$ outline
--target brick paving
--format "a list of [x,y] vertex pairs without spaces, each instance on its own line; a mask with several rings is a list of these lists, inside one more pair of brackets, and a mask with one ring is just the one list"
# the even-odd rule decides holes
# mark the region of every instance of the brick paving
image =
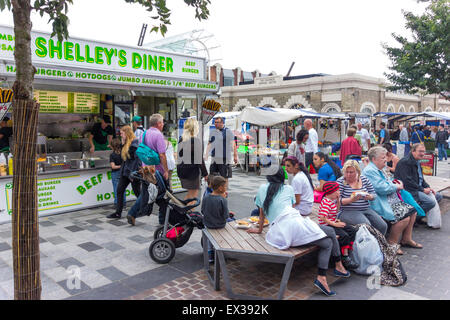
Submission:
[[[227,264],[232,286],[233,292],[237,294],[248,294],[263,298],[276,299],[278,292],[284,266],[272,263],[259,263],[228,259]],[[214,290],[204,270],[203,269],[189,275],[178,278],[154,288],[126,298],[126,300],[164,300],[168,299],[187,300],[228,300],[222,277],[220,283],[221,291]],[[312,283],[317,274],[316,259],[316,255],[312,253],[309,257],[295,260],[289,281],[284,296],[284,300],[301,300],[306,299],[316,292],[317,290]],[[328,281],[330,285],[335,282],[338,278],[328,275]]]

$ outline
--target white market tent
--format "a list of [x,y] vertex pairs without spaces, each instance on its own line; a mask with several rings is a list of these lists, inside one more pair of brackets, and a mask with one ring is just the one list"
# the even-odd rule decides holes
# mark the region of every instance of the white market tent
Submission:
[[378,112],[373,114],[374,117],[387,117],[394,121],[399,120],[409,120],[418,117],[436,118],[444,120],[450,120],[450,112],[399,112],[395,113],[387,112]]
[[254,107],[246,107],[242,112],[240,118],[242,122],[246,122],[252,124],[262,126],[271,126],[288,121],[297,119],[302,117],[307,118],[325,118],[342,119],[346,119],[346,117],[342,115],[330,114],[323,114],[308,110],[302,109],[292,109],[276,108]]

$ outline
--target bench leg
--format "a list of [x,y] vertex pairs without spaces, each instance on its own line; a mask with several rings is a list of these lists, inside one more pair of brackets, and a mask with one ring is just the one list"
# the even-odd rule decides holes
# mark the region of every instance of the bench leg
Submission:
[[217,260],[217,255],[216,253],[214,264],[214,269],[212,277],[210,273],[210,268],[208,250],[208,241],[206,236],[202,234],[203,251],[203,255],[204,269],[210,281],[214,288],[214,290],[219,291],[220,289],[220,266],[218,261]]
[[285,266],[282,278],[278,295],[278,300],[279,300],[283,299],[284,293],[289,279],[293,264],[294,260],[293,256],[292,258],[288,260]]

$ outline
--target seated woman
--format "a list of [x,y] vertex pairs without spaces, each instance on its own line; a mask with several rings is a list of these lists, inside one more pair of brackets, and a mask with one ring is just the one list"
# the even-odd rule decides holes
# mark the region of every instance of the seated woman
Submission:
[[392,147],[391,143],[384,143],[383,146],[387,151],[386,157],[387,161],[386,165],[389,172],[390,173],[394,174],[397,164],[399,161],[400,160],[399,157],[392,152]]
[[311,213],[314,200],[313,186],[311,178],[308,172],[303,163],[299,162],[296,157],[289,156],[285,160],[286,171],[294,176],[292,180],[291,185],[293,187],[295,198],[294,208],[296,208],[301,215],[306,216]]
[[[371,202],[371,208],[379,214],[388,225],[390,230],[387,239],[390,244],[396,244],[401,241],[406,246],[417,248],[422,248],[422,245],[412,240],[412,232],[416,216],[416,209],[399,198],[397,192],[403,189],[403,183],[398,180],[391,180],[385,172],[386,160],[388,151],[384,148],[380,146],[376,146],[369,150],[368,155],[370,162],[362,173],[370,180],[377,195],[377,198]],[[397,254],[404,254],[400,249]]]
[[336,181],[342,174],[340,169],[327,155],[322,152],[317,152],[313,158],[314,165],[318,170],[318,175],[319,185],[314,188],[314,190],[322,192],[324,183],[330,181]]
[[347,224],[354,225],[365,223],[380,231],[385,236],[387,229],[387,223],[374,211],[370,207],[369,201],[373,201],[377,195],[370,181],[365,177],[361,175],[361,171],[357,161],[353,160],[347,160],[342,168],[343,176],[337,180],[340,188],[340,204],[339,219]]
[[[298,246],[308,244],[316,245],[320,247],[318,257],[318,275],[314,283],[325,295],[332,296],[337,294],[329,289],[327,282],[326,275],[331,255],[335,263],[334,275],[340,277],[349,277],[350,273],[344,268],[341,261],[339,245],[335,235],[330,236],[320,229],[319,226],[308,218],[304,218],[300,215],[292,207],[295,202],[293,187],[284,184],[285,178],[284,170],[280,167],[275,174],[267,176],[268,184],[260,185],[255,201],[260,210],[258,229],[252,228],[246,232],[253,233],[261,233],[263,229],[264,219],[266,216],[270,223],[270,228],[266,236],[266,241],[281,250],[286,249],[292,246]],[[274,240],[278,239],[286,241],[267,241],[270,239]]]

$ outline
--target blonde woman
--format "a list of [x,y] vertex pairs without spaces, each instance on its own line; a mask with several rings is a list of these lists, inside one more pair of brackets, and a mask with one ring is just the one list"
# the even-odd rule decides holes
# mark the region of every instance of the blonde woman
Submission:
[[127,125],[120,128],[120,134],[123,146],[121,152],[121,157],[123,161],[120,171],[120,178],[117,188],[117,194],[114,195],[117,201],[116,211],[113,213],[107,216],[107,218],[120,219],[124,204],[124,195],[129,184],[131,183],[133,191],[136,197],[138,197],[140,192],[140,182],[130,178],[131,173],[138,170],[141,165],[141,162],[135,153],[139,143],[135,136],[131,127]]
[[177,169],[177,173],[183,188],[187,190],[187,194],[185,199],[197,198],[200,187],[201,177],[207,178],[208,174],[202,155],[202,144],[200,139],[198,138],[199,128],[197,121],[192,118],[188,118],[184,124],[183,133],[178,146]]
[[387,224],[377,213],[370,208],[369,201],[375,200],[376,194],[371,182],[366,177],[361,175],[361,170],[356,160],[349,160],[345,162],[342,171],[344,175],[337,180],[339,185],[340,197],[340,206],[339,219],[349,225],[355,225],[364,223],[372,226],[385,235],[387,231]]

